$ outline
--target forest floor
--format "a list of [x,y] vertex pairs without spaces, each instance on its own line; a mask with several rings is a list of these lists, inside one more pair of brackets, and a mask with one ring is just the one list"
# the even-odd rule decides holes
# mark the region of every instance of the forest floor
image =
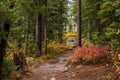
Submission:
[[48,60],[42,63],[38,62],[39,63],[34,63],[34,67],[31,71],[32,75],[31,76],[27,76],[22,79],[23,80],[117,80],[116,77],[115,69],[109,64],[83,64],[73,65],[69,64],[67,60],[66,60],[68,56],[73,54],[73,51],[69,51],[64,54],[57,56],[56,57],[52,59],[48,59]]

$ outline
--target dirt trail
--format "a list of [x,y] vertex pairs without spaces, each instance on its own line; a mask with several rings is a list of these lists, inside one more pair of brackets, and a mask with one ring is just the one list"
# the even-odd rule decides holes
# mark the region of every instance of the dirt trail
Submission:
[[73,53],[73,51],[68,51],[68,52],[62,55],[55,57],[57,58],[51,59],[50,59],[43,64],[38,67],[33,69],[32,71],[33,75],[32,80],[53,80],[51,79],[55,80],[53,79],[57,80],[57,78],[56,77],[59,72],[63,72],[63,73],[68,71],[69,70],[67,64],[68,64],[67,57]]
[[68,52],[53,59],[50,59],[43,64],[40,63],[36,65],[38,67],[35,67],[32,71],[32,77],[31,75],[32,79],[30,80],[118,80],[116,79],[115,78],[115,72],[114,67],[113,69],[110,65],[106,64],[102,65],[104,64],[99,64],[83,65],[82,64],[71,66],[72,65],[67,65],[68,63],[69,62],[65,59],[74,52],[72,51],[68,51]]

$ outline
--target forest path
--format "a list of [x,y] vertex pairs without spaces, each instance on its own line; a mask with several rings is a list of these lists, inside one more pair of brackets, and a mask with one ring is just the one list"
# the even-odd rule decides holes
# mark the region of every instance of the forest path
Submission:
[[69,51],[63,54],[59,54],[61,55],[55,57],[55,58],[47,60],[45,63],[41,64],[40,63],[40,67],[39,64],[35,66],[38,66],[32,70],[33,75],[32,80],[55,80],[53,79],[58,80],[57,76],[58,78],[59,75],[58,74],[62,72],[63,73],[68,71],[69,70],[69,66],[66,65],[68,64],[67,57],[73,54],[73,51]]
[[68,63],[68,61],[66,60],[69,55],[73,54],[73,51],[69,51],[64,54],[58,56],[53,59],[50,59],[48,60],[44,63],[40,63],[36,64],[36,65],[32,70],[32,74],[31,78],[33,78],[30,80],[118,80],[116,79],[115,78],[115,71],[113,67],[112,69],[112,66],[108,64],[93,64],[85,65],[81,64],[77,65],[67,65]]

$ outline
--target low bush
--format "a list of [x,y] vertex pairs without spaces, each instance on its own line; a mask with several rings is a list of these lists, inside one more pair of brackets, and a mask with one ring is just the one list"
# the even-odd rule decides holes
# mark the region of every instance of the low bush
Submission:
[[93,45],[91,45],[87,47],[84,46],[75,48],[74,53],[73,55],[68,57],[68,61],[74,63],[76,63],[82,61],[84,63],[92,62],[93,63],[100,61],[103,61],[101,60],[105,59],[106,55],[105,52],[110,48],[107,46]]
[[83,38],[82,40],[82,44],[83,46],[87,46],[92,45],[92,44],[89,39]]
[[120,53],[117,54],[113,53],[112,54],[111,58],[113,62],[113,65],[116,70],[117,75],[116,75],[119,80],[120,78]]
[[49,52],[57,53],[61,53],[71,48],[70,47],[70,46],[66,44],[60,44],[59,42],[55,41],[50,41],[48,44],[48,48]]
[[5,57],[3,64],[2,71],[2,75],[3,79],[1,80],[14,80],[12,79],[16,77],[16,73],[15,75],[17,68],[17,66],[14,66],[11,60],[6,58]]

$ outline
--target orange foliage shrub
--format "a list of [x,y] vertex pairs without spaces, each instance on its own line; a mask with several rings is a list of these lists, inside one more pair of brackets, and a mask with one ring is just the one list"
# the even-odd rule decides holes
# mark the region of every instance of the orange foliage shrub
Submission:
[[75,48],[74,53],[73,55],[68,57],[68,61],[74,63],[79,62],[81,60],[86,63],[87,62],[91,62],[89,61],[94,62],[101,59],[105,57],[105,51],[106,51],[110,48],[107,46],[93,45],[88,46],[90,47],[86,47],[84,46]]

